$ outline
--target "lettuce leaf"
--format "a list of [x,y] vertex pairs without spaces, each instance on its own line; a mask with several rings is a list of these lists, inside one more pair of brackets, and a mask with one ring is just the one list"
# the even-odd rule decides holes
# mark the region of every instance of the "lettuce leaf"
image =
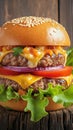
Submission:
[[69,66],[73,66],[73,48],[69,48],[67,51],[67,60],[66,65]]
[[56,95],[54,96],[53,97],[53,101],[58,103],[62,103],[64,107],[65,106],[66,107],[71,105],[72,103],[73,105],[73,86],[72,84],[69,88],[63,91],[62,91]]
[[2,84],[0,84],[0,101],[1,101],[5,102],[9,100],[14,99],[18,100],[20,97],[18,93],[14,91],[13,90],[11,86],[9,86],[5,89],[4,85]]
[[6,94],[8,100],[14,99],[18,100],[20,97],[18,93],[14,91],[13,90],[11,86],[10,85],[7,89]]
[[5,88],[3,84],[0,84],[0,101],[4,101],[3,102],[7,101],[7,98]]
[[4,101],[4,102],[12,99],[16,99],[17,102],[20,98],[24,101],[27,101],[27,105],[25,109],[24,110],[25,112],[30,111],[31,115],[31,121],[37,122],[38,121],[44,117],[48,114],[45,109],[46,107],[49,103],[49,101],[47,97],[51,97],[54,102],[56,103],[60,103],[64,105],[65,107],[69,106],[73,104],[73,84],[69,86],[70,87],[65,90],[64,91],[64,87],[60,85],[55,85],[55,86],[51,83],[49,83],[48,86],[49,87],[45,90],[40,89],[39,88],[38,93],[34,93],[33,91],[34,91],[33,89],[29,88],[28,93],[27,91],[26,95],[22,95],[21,98],[18,93],[13,91],[12,87],[10,86],[7,87],[9,88],[4,88],[4,85],[0,85],[0,101]]
[[30,89],[29,90],[27,94],[27,95],[22,96],[22,99],[26,101],[27,101],[27,106],[24,110],[25,112],[29,110],[30,110],[31,114],[31,121],[35,121],[36,122],[40,120],[40,119],[48,114],[45,110],[45,108],[48,104],[48,100],[45,96],[44,98],[44,95],[40,94],[42,93],[34,94],[32,97],[32,91],[34,90]]
[[48,112],[46,112],[45,108],[49,103],[48,98],[46,97],[51,97],[54,102],[57,103],[61,103],[66,107],[72,104],[73,104],[73,85],[69,86],[70,87],[65,90],[63,90],[63,86],[58,85],[54,86],[52,84],[48,84],[48,88],[45,90],[39,89],[39,92],[36,94],[32,95],[33,91],[33,89],[29,89],[28,93],[27,94],[22,96],[22,99],[26,101],[27,101],[27,105],[25,109],[23,110],[26,111],[30,111],[31,113],[31,120],[36,122],[40,120],[42,118],[48,114]]

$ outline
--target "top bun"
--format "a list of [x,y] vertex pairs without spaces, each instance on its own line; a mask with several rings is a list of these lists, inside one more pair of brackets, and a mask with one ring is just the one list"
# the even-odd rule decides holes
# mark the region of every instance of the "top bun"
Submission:
[[1,27],[0,32],[0,46],[9,45],[23,45],[21,46],[27,45],[31,45],[29,46],[33,45],[38,46],[39,44],[39,46],[43,45],[54,46],[70,46],[70,40],[68,34],[63,26],[55,21],[49,18],[38,17],[34,17],[30,16],[29,17],[25,17],[17,18],[7,22]]

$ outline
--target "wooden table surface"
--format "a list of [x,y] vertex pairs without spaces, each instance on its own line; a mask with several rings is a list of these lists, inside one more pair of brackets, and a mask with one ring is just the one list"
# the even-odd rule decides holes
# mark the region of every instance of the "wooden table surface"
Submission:
[[59,110],[51,112],[49,112],[49,114],[45,117],[39,121],[35,123],[36,122],[31,122],[30,119],[30,113],[19,112],[13,111],[9,111],[4,108],[0,107],[0,130],[73,130],[73,107],[67,108],[68,109]]

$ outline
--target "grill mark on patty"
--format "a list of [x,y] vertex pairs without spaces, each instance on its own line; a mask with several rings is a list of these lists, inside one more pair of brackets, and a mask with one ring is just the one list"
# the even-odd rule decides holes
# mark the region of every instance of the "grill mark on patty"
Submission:
[[[20,66],[29,67],[28,60],[24,57],[20,55],[16,56],[13,56],[15,55],[11,52],[9,53],[3,57],[2,62],[1,60],[1,65],[6,66]],[[37,66],[40,67],[46,67],[53,66],[64,65],[65,61],[65,57],[61,54],[55,55],[57,54],[53,54],[51,57],[49,54],[47,54],[41,59],[39,60],[41,61],[39,61]]]
[[39,61],[38,66],[41,67],[41,66],[44,67],[51,66],[54,67],[52,66],[64,65],[65,61],[65,57],[61,54],[56,55],[54,54],[51,56],[47,54],[48,55],[46,55]]
[[64,86],[66,89],[66,85],[68,88],[67,81],[63,79],[52,79],[44,78],[42,79],[41,79],[31,85],[30,88],[34,88],[34,91],[36,91],[40,88],[44,90],[45,89],[47,89],[48,85],[48,83],[52,83],[55,87],[56,84]]
[[27,64],[28,60],[24,57],[20,55],[16,56],[13,56],[15,55],[11,52],[12,53],[9,53],[3,57],[1,64],[5,66],[27,66]]
[[[59,84],[63,86],[67,86],[67,81],[63,79],[53,79],[43,78],[39,80],[34,83],[30,86],[29,87],[29,88],[33,88],[35,92],[40,88],[42,89],[46,89],[48,87],[48,83],[53,83],[53,85]],[[18,92],[19,89],[22,89],[26,91],[29,89],[27,88],[28,89],[23,89],[18,83],[12,80],[5,78],[0,78],[0,84],[4,84],[5,89],[6,88],[9,86],[11,86],[12,87],[14,91]]]
[[0,78],[0,84],[3,84],[6,89],[9,85],[10,86],[14,89],[13,90],[17,92],[19,89],[22,89],[20,85],[16,82],[12,80],[5,78]]

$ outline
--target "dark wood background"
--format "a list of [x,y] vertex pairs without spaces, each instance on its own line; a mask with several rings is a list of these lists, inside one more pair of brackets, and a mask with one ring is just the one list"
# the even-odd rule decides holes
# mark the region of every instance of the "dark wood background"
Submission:
[[[41,16],[48,17],[52,18],[56,20],[62,24],[64,25],[68,32],[70,36],[72,45],[73,47],[73,0],[0,0],[0,26],[5,22],[14,18],[24,16]],[[46,130],[73,130],[73,107],[70,111],[70,109],[64,110],[66,109],[60,111],[54,112],[50,112],[50,114],[46,117],[36,124],[31,123],[29,120],[29,114],[25,113],[24,113],[9,111],[0,108],[0,130],[45,130],[46,127]],[[22,123],[21,121],[22,119]]]
[[41,16],[50,17],[56,20],[62,24],[63,25],[64,25],[68,32],[70,36],[71,40],[72,47],[73,45],[73,0],[0,0],[0,26],[5,22],[8,20],[10,20],[17,17],[26,16],[32,15],[35,16]]

